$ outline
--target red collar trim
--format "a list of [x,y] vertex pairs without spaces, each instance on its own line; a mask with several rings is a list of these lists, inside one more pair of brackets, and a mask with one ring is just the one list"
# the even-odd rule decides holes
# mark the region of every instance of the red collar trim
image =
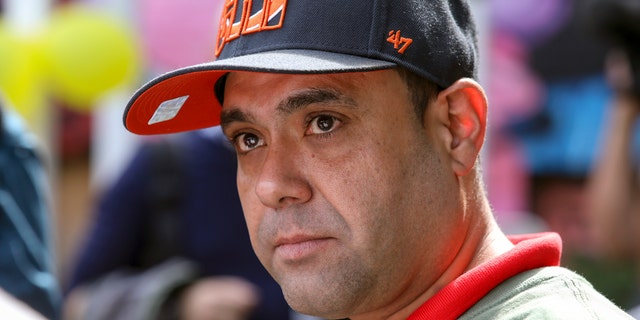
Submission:
[[560,237],[554,232],[512,236],[508,238],[516,245],[513,249],[496,258],[482,264],[465,273],[439,291],[416,310],[407,320],[447,319],[456,319],[476,303],[490,291],[506,279],[528,270],[546,266],[559,266],[562,246]]

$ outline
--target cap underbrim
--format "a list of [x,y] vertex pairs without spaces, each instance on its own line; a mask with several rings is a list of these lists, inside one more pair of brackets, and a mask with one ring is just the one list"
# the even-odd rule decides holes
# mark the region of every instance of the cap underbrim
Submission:
[[143,135],[163,134],[194,130],[219,125],[221,107],[214,90],[217,81],[228,72],[237,71],[249,71],[275,73],[310,74],[360,72],[393,68],[397,65],[391,62],[344,54],[310,50],[279,50],[246,55],[211,62],[179,69],[157,77],[140,88],[130,100],[124,113],[124,125],[130,132]]

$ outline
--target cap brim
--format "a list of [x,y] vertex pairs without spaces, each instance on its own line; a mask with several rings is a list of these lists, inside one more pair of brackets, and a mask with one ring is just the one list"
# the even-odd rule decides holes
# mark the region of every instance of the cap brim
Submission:
[[311,74],[329,73],[362,72],[393,68],[395,64],[391,62],[343,54],[310,50],[279,50],[246,55],[183,68],[162,75],[152,80],[139,89],[130,100],[124,113],[124,125],[131,132],[144,135],[173,133],[199,129],[219,125],[221,107],[214,90],[215,84],[226,73],[234,71],[248,71],[278,73]]

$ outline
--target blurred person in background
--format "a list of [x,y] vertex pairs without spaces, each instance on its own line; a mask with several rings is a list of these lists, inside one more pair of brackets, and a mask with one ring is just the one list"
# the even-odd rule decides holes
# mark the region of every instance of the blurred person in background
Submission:
[[61,299],[58,282],[55,276],[51,244],[50,205],[50,188],[42,156],[42,152],[35,138],[27,128],[20,117],[8,106],[0,95],[0,287],[6,292],[49,319],[58,319],[61,306]]
[[[525,57],[526,67],[536,85],[535,95],[530,93],[527,97],[537,99],[536,106],[527,112],[510,117],[506,122],[505,131],[517,140],[522,150],[527,174],[527,209],[543,219],[548,228],[561,234],[563,242],[564,259],[576,254],[588,255],[593,242],[589,235],[589,222],[584,211],[584,182],[592,162],[604,107],[610,96],[610,91],[603,76],[602,65],[606,48],[585,26],[582,19],[586,11],[586,2],[560,0],[556,1],[555,28],[543,36],[517,35],[515,41],[527,44],[519,55]],[[538,5],[536,1],[528,1],[530,7]],[[525,84],[518,83],[512,86],[516,89]],[[525,14],[526,10],[520,9],[518,14]],[[517,103],[521,104],[530,100]]]
[[296,315],[291,312],[284,299],[280,288],[261,265],[252,251],[235,184],[236,164],[235,152],[217,127],[144,143],[113,185],[103,192],[95,209],[93,222],[72,272],[68,287],[67,314],[69,319],[285,319]]
[[[610,41],[613,47],[608,54],[605,68],[608,82],[614,93],[610,103],[606,129],[603,133],[603,139],[598,159],[589,177],[588,184],[587,209],[593,226],[592,233],[595,240],[596,253],[603,257],[618,260],[632,261],[639,276],[638,263],[640,259],[640,183],[638,155],[634,147],[640,110],[640,27],[640,0],[616,0],[607,2],[594,0],[594,25],[600,33]],[[640,319],[640,285],[636,284],[636,291],[634,305],[628,312],[637,319]]]
[[[598,36],[599,28],[593,28],[597,16],[604,11],[591,7],[597,3],[613,6],[617,3],[640,3],[636,0],[624,0],[604,1],[600,0],[580,1],[562,0],[513,2],[500,0],[492,0],[495,16],[494,33],[500,36],[495,43],[499,57],[506,56],[512,58],[498,65],[501,69],[492,68],[492,78],[500,77],[502,85],[494,89],[498,94],[500,104],[492,106],[503,107],[503,134],[518,142],[511,145],[511,151],[521,149],[527,175],[526,194],[527,211],[543,219],[547,229],[560,233],[563,241],[563,265],[578,271],[588,279],[609,298],[624,306],[632,305],[634,273],[633,266],[627,261],[603,259],[596,252],[597,241],[591,231],[599,224],[589,216],[590,198],[587,187],[590,171],[596,160],[599,137],[606,129],[603,121],[608,110],[607,106],[613,94],[602,69],[610,45]],[[493,163],[499,168],[493,170],[511,178],[513,170],[499,170],[507,166]],[[510,67],[511,77],[504,77],[505,66]],[[516,98],[505,99],[505,91]]]

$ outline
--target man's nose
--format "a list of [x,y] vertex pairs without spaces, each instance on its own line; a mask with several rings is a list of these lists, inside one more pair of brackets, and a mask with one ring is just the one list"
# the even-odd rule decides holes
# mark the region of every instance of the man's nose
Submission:
[[290,148],[270,146],[266,156],[257,182],[255,191],[258,197],[265,206],[276,209],[280,209],[289,205],[303,203],[309,200],[312,196],[312,192],[303,170],[303,155],[297,150]]

